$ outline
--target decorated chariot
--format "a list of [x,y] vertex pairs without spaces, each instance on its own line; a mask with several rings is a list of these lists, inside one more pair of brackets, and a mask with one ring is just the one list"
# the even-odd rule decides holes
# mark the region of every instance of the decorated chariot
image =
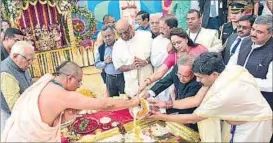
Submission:
[[58,65],[65,60],[70,60],[75,62],[82,67],[89,66],[94,64],[93,42],[91,38],[96,29],[96,25],[94,15],[85,7],[77,7],[77,0],[6,0],[2,0],[2,9],[1,7],[2,18],[10,21],[11,25],[21,30],[26,35],[24,40],[30,42],[35,47],[36,59],[30,69],[31,77],[39,77],[46,73],[54,73]]

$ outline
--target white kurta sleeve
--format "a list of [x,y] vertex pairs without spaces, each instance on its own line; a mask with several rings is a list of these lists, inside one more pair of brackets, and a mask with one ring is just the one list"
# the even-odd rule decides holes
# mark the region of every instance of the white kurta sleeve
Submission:
[[230,58],[229,62],[228,62],[227,66],[236,65],[237,65],[237,62],[239,54],[239,50],[237,50]]
[[219,53],[219,52],[223,51],[224,47],[222,46],[222,42],[219,38],[218,40],[218,31],[214,30],[210,31],[213,32],[214,32],[212,41],[211,46],[212,47],[205,47],[208,48],[209,52],[215,52]]
[[122,45],[117,42],[116,42],[113,47],[112,58],[113,63],[116,70],[118,70],[122,65],[123,67],[123,64],[121,58],[123,56],[119,56],[123,54],[120,50]]
[[[154,40],[152,44],[151,56],[150,61],[151,59],[151,64],[154,65],[152,66],[157,68],[160,67],[165,60],[168,55],[167,51],[167,47],[164,47],[162,48],[158,46],[165,46],[165,44],[163,45],[158,44],[157,42],[161,43],[159,42],[161,41],[155,40]],[[168,46],[167,44],[166,46]]]

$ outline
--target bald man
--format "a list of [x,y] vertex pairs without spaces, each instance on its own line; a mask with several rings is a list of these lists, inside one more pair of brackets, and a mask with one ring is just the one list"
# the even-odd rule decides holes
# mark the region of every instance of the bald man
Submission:
[[114,43],[112,58],[115,68],[124,73],[125,85],[125,93],[130,96],[137,95],[139,86],[143,84],[145,79],[149,77],[153,71],[152,67],[150,63],[150,58],[152,41],[152,37],[151,32],[140,30],[134,31],[131,25],[130,25],[126,20],[122,19],[117,22],[116,27],[118,33],[120,38]]
[[123,100],[107,98],[108,99],[101,99],[89,98],[80,94],[75,91],[81,84],[83,74],[81,69],[78,65],[73,62],[63,62],[57,69],[57,77],[47,74],[42,77],[26,90],[20,97],[16,103],[13,109],[11,116],[8,120],[1,138],[1,142],[60,142],[60,128],[61,118],[64,110],[69,109],[103,110],[114,110],[132,107],[137,105],[139,102],[139,98],[134,98],[130,100]]

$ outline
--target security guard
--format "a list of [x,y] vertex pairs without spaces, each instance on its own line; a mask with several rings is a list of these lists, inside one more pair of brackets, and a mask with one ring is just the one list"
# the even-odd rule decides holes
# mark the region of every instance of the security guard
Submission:
[[230,11],[231,11],[230,16],[230,22],[226,23],[223,24],[220,28],[220,39],[222,40],[222,44],[224,44],[228,37],[233,33],[237,33],[237,27],[239,19],[242,17],[245,9],[245,5],[243,3],[237,2],[233,2],[229,5],[231,6]]

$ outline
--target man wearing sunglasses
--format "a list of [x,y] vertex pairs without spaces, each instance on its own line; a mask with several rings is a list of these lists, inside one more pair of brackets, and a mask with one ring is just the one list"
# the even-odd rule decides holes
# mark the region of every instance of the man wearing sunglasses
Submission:
[[241,46],[242,41],[246,38],[250,36],[251,28],[255,20],[255,17],[251,15],[246,15],[242,17],[241,17],[238,23],[237,29],[237,33],[235,33],[229,36],[228,40],[226,41],[224,50],[222,53],[225,64],[227,64],[230,58],[235,52],[239,52],[239,50]]
[[14,105],[20,96],[32,83],[32,79],[28,71],[28,70],[32,63],[34,59],[34,47],[27,42],[25,41],[17,41],[13,46],[10,53],[10,56],[4,60],[1,64],[1,130],[4,125],[5,117],[8,117],[11,113],[13,109]]
[[128,108],[136,106],[139,104],[139,98],[137,97],[130,100],[108,98],[100,99],[87,97],[75,92],[78,87],[80,87],[80,83],[83,77],[82,69],[75,63],[70,61],[66,61],[56,68],[56,77],[49,74],[44,75],[25,91],[15,104],[14,109],[11,116],[7,122],[5,129],[1,137],[1,142],[61,142],[60,124],[63,119],[65,112],[63,111],[72,110],[77,110],[81,109],[90,110],[115,110]]
[[13,46],[15,42],[23,40],[24,36],[24,34],[19,30],[15,28],[10,28],[6,29],[2,43],[0,43],[1,53],[1,61],[2,61],[8,57],[12,47]]

